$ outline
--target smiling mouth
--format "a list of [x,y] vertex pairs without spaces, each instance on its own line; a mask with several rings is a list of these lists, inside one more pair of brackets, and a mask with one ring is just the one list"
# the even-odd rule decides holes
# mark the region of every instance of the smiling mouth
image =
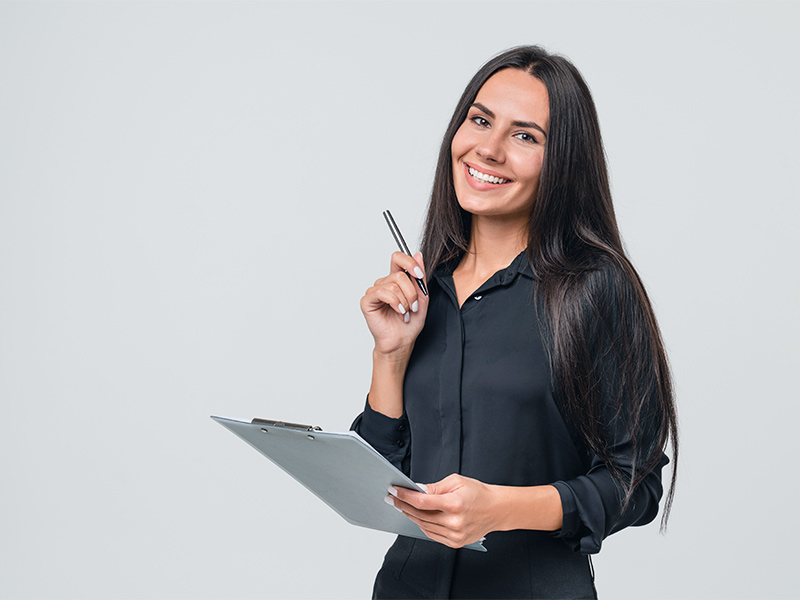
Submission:
[[475,179],[482,182],[500,185],[510,182],[511,180],[498,177],[492,175],[486,174],[468,165],[467,168],[469,175]]

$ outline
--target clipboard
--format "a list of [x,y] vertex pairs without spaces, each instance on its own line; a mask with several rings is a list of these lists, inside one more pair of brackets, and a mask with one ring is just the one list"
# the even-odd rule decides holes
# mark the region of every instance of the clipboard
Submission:
[[[250,422],[211,416],[218,423],[233,433],[269,459],[328,505],[348,522],[354,525],[420,539],[430,540],[414,522],[384,501],[389,485],[425,492],[372,447],[355,432],[327,432],[315,427],[293,423],[255,419]],[[480,541],[463,547],[487,552]]]

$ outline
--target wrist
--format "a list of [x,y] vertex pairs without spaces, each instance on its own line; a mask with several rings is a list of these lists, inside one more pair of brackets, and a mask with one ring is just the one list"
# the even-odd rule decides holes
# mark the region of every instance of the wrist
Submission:
[[490,513],[493,517],[493,522],[490,523],[490,531],[509,531],[509,519],[508,515],[510,506],[508,495],[509,486],[485,484],[489,490],[490,506]]
[[373,348],[373,365],[385,370],[397,371],[404,375],[408,363],[413,349],[413,344],[412,347],[395,350],[387,352],[383,352],[377,348]]
[[388,353],[382,353],[377,350],[373,350],[373,362],[372,379],[369,396],[369,403],[372,409],[392,418],[399,418],[403,412],[403,384],[409,356],[398,352]]
[[519,528],[515,526],[513,513],[514,509],[514,489],[512,486],[492,485],[492,492],[495,520],[493,531],[508,531]]
[[495,500],[496,530],[503,531],[522,529],[548,531],[555,531],[561,528],[563,516],[560,496],[557,489],[552,484],[528,487],[504,486],[495,486]]

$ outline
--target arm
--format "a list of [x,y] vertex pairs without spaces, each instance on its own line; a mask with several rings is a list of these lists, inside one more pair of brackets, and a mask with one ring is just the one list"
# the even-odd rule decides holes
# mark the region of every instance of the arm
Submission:
[[[583,420],[596,425],[585,438],[592,450],[589,455],[590,464],[585,474],[554,484],[561,495],[564,509],[564,525],[558,535],[574,550],[589,554],[598,552],[605,537],[628,526],[647,524],[655,518],[662,494],[661,471],[668,461],[663,451],[669,435],[675,436],[674,408],[669,370],[657,324],[644,289],[630,264],[609,262],[585,274],[585,288],[588,292],[589,301],[571,303],[580,308],[576,329],[587,342],[587,364],[557,378],[557,388],[572,395],[572,409],[592,418]],[[583,361],[573,360],[585,349],[577,345],[564,353],[567,363],[579,364]],[[575,408],[575,398],[580,398],[580,408]]]
[[423,257],[419,253],[413,258],[396,251],[392,256],[390,273],[387,277],[377,280],[361,299],[360,305],[375,343],[373,354],[373,372],[368,404],[376,411],[394,418],[399,417],[403,412],[402,387],[405,373],[415,341],[424,324],[428,305],[428,298],[420,293],[416,283],[410,280],[405,271],[420,275],[424,273]]
[[493,531],[506,531],[520,529],[555,531],[561,527],[562,517],[562,505],[558,491],[551,485],[525,487],[490,485],[454,473],[438,483],[426,485],[427,494],[400,488],[390,488],[392,504],[419,525],[428,537],[451,547],[458,548],[476,541]]
[[418,254],[413,258],[396,251],[392,256],[390,275],[378,280],[366,292],[361,301],[361,308],[374,339],[372,380],[365,410],[356,420],[351,427],[397,467],[403,470],[403,463],[407,456],[410,436],[403,406],[403,381],[414,344],[424,324],[428,305],[428,298],[419,292],[417,285],[406,276],[405,271],[424,276],[422,256]]
[[491,532],[524,529],[556,532],[556,536],[563,538],[572,549],[587,554],[599,552],[602,539],[626,526],[647,524],[656,516],[662,491],[660,474],[661,466],[649,474],[636,488],[626,510],[622,510],[622,495],[619,485],[604,466],[597,465],[586,475],[567,482],[560,481],[552,485],[524,487],[491,485],[455,474],[426,487],[427,495],[400,488],[390,488],[390,502],[415,522],[431,540],[456,548],[475,542]]
[[661,480],[661,471],[668,461],[665,455],[660,462],[636,487],[627,506],[623,509],[623,493],[619,484],[599,460],[588,474],[569,481],[559,481],[554,484],[562,498],[563,514],[563,525],[557,536],[563,539],[572,550],[588,554],[599,552],[604,538],[626,527],[644,525],[652,521],[658,513],[659,504],[663,491]]
[[405,348],[401,351],[385,353],[373,348],[372,357],[373,366],[371,384],[368,399],[371,408],[376,411],[392,418],[400,418],[403,413],[403,383],[413,344],[411,348]]

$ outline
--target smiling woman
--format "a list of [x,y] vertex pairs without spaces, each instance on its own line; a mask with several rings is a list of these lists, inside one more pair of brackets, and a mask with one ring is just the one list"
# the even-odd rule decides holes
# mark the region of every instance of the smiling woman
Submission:
[[[400,537],[387,554],[373,591],[375,598],[596,598],[589,555],[598,552],[605,537],[627,526],[646,524],[655,518],[662,493],[661,470],[668,461],[663,451],[671,437],[673,460],[678,460],[676,417],[668,367],[659,332],[648,298],[622,247],[612,205],[599,126],[589,90],[577,70],[563,58],[532,46],[511,49],[490,61],[474,76],[461,98],[442,142],[420,255],[393,254],[390,272],[367,290],[360,304],[375,342],[372,380],[366,406],[353,427],[390,461],[427,487],[427,494],[391,488],[387,500],[420,526],[431,542]],[[406,273],[425,274],[430,296],[422,295]],[[485,537],[486,554],[460,548]],[[662,523],[666,522],[675,482],[675,468]]]
[[524,234],[537,190],[542,166],[549,113],[547,89],[541,81],[518,69],[505,69],[495,74],[483,85],[469,111],[468,116],[456,133],[451,146],[455,189],[460,207],[473,215],[502,216],[519,220],[520,234]]

